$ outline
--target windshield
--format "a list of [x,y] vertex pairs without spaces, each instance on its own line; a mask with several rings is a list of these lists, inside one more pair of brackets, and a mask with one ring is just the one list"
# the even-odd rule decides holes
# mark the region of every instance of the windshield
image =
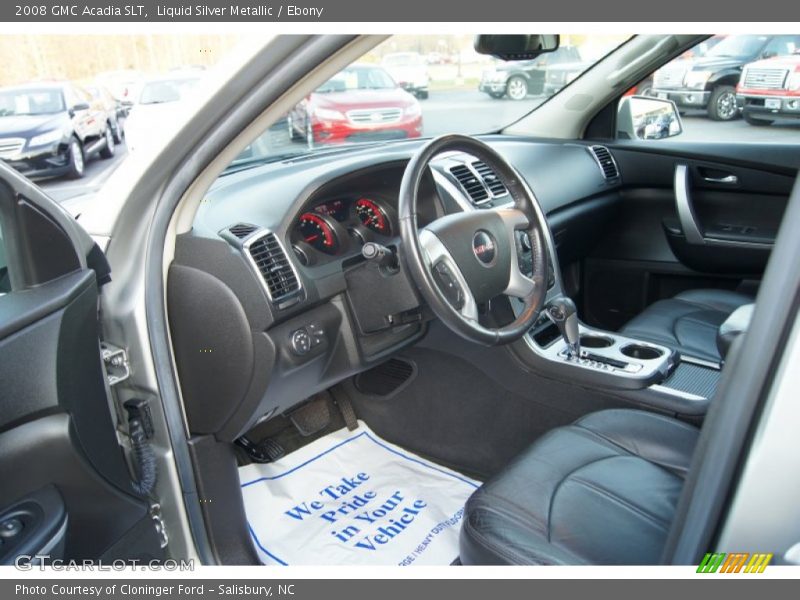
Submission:
[[152,81],[145,84],[142,89],[139,103],[144,105],[174,102],[181,100],[188,91],[197,83],[198,79],[176,79],[172,80],[164,80]]
[[228,172],[252,165],[361,144],[382,143],[418,138],[430,138],[447,133],[476,134],[498,132],[539,107],[631,37],[627,35],[561,35],[559,50],[528,61],[504,62],[475,52],[473,35],[403,35],[393,36],[338,73],[296,105],[231,163]]
[[385,56],[382,61],[385,66],[415,66],[424,64],[422,57],[418,54],[395,54]]
[[4,91],[0,92],[0,117],[27,115],[39,115],[60,113],[64,110],[64,102],[61,92],[55,89],[29,89],[27,90]]
[[339,73],[317,89],[316,93],[322,93],[341,92],[359,90],[391,89],[396,87],[395,83],[386,71],[379,67],[365,66],[351,66]]
[[706,56],[729,57],[743,57],[755,55],[765,43],[768,39],[767,36],[751,35],[742,35],[738,36],[731,36],[721,41],[707,52]]

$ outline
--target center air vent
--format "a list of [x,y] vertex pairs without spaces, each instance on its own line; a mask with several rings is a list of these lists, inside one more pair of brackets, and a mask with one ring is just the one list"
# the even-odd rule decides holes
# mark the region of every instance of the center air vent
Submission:
[[244,244],[244,250],[252,261],[253,265],[263,278],[270,300],[277,303],[295,295],[301,288],[298,276],[286,253],[275,234],[266,230],[261,234],[251,238]]
[[607,181],[618,179],[620,175],[616,162],[608,149],[603,146],[596,145],[588,148],[590,152],[599,166],[604,177]]
[[457,180],[463,189],[475,204],[480,204],[489,200],[489,194],[483,183],[476,173],[465,164],[460,164],[451,168],[450,172]]
[[483,162],[481,161],[476,161],[471,164],[475,170],[483,180],[493,197],[497,198],[505,195],[508,193],[506,187],[496,174],[493,169]]
[[507,195],[508,191],[491,167],[481,161],[473,161],[469,163],[464,163],[453,166],[449,170],[475,205],[485,204],[494,199]]

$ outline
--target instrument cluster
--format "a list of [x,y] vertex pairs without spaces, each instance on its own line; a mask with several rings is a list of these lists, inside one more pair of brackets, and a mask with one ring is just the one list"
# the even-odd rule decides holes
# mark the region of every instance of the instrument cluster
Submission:
[[398,222],[395,208],[386,199],[372,195],[332,199],[316,205],[301,214],[298,218],[292,233],[292,241],[293,249],[303,264],[313,264],[322,255],[336,256],[359,249],[365,243],[370,241],[385,242],[398,235]]

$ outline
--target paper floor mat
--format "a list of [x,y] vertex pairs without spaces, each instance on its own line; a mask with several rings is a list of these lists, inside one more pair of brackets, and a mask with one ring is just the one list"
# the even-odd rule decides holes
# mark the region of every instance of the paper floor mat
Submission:
[[360,421],[359,428],[351,432],[344,429],[317,440],[275,463],[249,465],[238,469],[250,532],[263,564],[302,565],[449,565],[458,555],[458,539],[465,501],[480,483],[425,460],[382,440]]

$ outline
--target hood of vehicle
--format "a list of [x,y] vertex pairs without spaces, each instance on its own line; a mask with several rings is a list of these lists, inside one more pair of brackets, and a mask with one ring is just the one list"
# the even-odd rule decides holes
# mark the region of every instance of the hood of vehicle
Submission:
[[406,107],[417,101],[409,93],[399,88],[388,89],[368,90],[367,89],[351,90],[342,92],[320,93],[314,93],[311,97],[311,102],[314,107],[327,108],[342,111],[357,109],[364,109],[390,107]]
[[800,54],[796,54],[796,55],[777,57],[756,61],[747,65],[748,68],[777,68],[794,69],[800,66]]
[[28,137],[57,128],[61,127],[68,118],[65,113],[56,113],[58,114],[34,115],[24,115],[0,117],[0,136],[5,137]]
[[749,62],[745,57],[718,57],[712,56],[710,57],[702,57],[687,59],[684,65],[687,70],[704,71],[715,71],[727,68],[737,67]]
[[181,103],[179,100],[175,102],[168,102],[148,104],[137,104],[133,106],[129,114],[129,118],[144,119],[157,118],[163,115],[173,115],[177,110]]

